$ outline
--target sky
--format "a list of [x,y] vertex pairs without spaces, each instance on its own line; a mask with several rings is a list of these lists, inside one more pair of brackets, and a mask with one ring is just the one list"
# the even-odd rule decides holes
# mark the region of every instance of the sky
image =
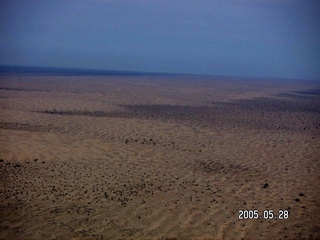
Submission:
[[0,0],[0,65],[14,65],[132,71],[202,74],[238,76],[284,78],[320,79],[320,2],[312,0],[62,0]]

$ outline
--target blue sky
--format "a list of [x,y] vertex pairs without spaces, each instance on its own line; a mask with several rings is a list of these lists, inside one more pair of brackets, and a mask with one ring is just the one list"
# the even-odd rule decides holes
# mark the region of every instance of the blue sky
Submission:
[[175,73],[186,73],[240,76],[320,79],[320,2],[304,0],[183,0],[77,0],[51,1],[39,0],[1,0],[0,5],[0,64],[14,65],[84,68]]

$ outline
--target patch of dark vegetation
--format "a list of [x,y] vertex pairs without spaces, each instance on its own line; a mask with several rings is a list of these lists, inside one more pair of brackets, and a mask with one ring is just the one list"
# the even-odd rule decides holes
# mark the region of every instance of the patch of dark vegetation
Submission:
[[14,168],[18,168],[22,166],[20,164],[16,164],[14,167]]
[[310,99],[302,101],[294,101],[290,99],[282,99],[270,97],[271,98],[261,98],[228,102],[223,103],[219,102],[216,106],[189,106],[167,105],[124,105],[123,107],[128,110],[127,117],[157,119],[164,121],[174,121],[174,122],[194,124],[205,126],[226,127],[228,126],[243,127],[258,129],[283,130],[309,130],[319,128],[319,123],[316,116],[312,119],[304,119],[302,113],[313,114],[320,114],[320,99]]
[[312,98],[317,97],[317,96],[306,95],[294,93],[280,93],[282,94],[278,94],[274,96],[279,97],[286,99],[286,100],[297,101],[311,101]]
[[287,100],[298,101],[309,102],[309,103],[318,101],[319,103],[320,93],[320,89],[309,89],[311,90],[303,91],[295,91],[284,93],[278,94],[275,96],[283,97],[287,99]]
[[116,112],[98,111],[63,111],[51,110],[47,110],[45,111],[36,111],[39,113],[53,114],[57,115],[74,116],[82,116],[101,117],[125,117],[126,115],[125,113],[121,114],[121,112]]
[[151,118],[156,119],[167,120],[171,119],[177,121],[191,120],[199,122],[203,122],[203,119],[214,121],[217,115],[223,111],[222,107],[198,106],[191,106],[169,105],[121,105],[128,110],[130,115],[139,117],[140,118]]
[[320,89],[310,89],[312,90],[302,91],[294,91],[295,93],[307,95],[320,95]]
[[214,126],[218,128],[241,127],[258,129],[266,129],[278,131],[281,130],[287,130],[312,131],[320,128],[318,113],[320,113],[320,97],[313,95],[306,95],[294,93],[285,93],[274,97],[258,98],[242,100],[237,100],[229,102],[213,102],[209,105],[192,106],[178,105],[147,104],[145,105],[120,105],[125,111],[117,111],[113,112],[103,111],[65,111],[49,110],[38,112],[40,113],[60,115],[75,116],[106,117],[132,118],[141,119],[148,119],[180,123],[190,125],[198,125],[208,127]]
[[213,173],[217,174],[220,173],[225,174],[231,171],[239,176],[243,174],[247,176],[248,172],[254,173],[261,174],[261,173],[260,169],[255,168],[251,166],[252,167],[243,166],[239,164],[223,163],[220,162],[215,160],[209,159],[205,160],[199,159],[194,161],[187,164],[187,166],[194,170],[200,170],[207,173],[211,174]]
[[178,238],[174,237],[162,237],[158,240],[178,240]]
[[31,124],[27,123],[9,122],[0,122],[0,129],[4,129],[19,130],[37,132],[60,132],[63,130],[50,126],[52,125],[47,126]]
[[282,99],[272,97],[266,98],[258,98],[243,100],[238,100],[230,102],[224,103],[219,103],[227,107],[231,107],[238,110],[244,110],[246,109],[252,111],[278,112],[313,112],[320,113],[320,99],[308,98],[304,98],[299,100],[298,102],[294,95],[290,95],[290,98]]
[[44,92],[48,92],[51,90],[44,90],[30,89],[13,88],[7,88],[3,87],[1,88],[0,86],[0,90],[15,91],[31,91]]

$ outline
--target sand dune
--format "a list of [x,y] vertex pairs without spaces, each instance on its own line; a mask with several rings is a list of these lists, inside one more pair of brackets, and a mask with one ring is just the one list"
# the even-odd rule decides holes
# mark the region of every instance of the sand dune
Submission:
[[[187,76],[138,77],[1,76],[0,81],[0,234],[0,239],[237,239],[320,239],[319,209],[320,155],[320,103],[319,86],[317,82],[297,81],[213,79]],[[241,209],[265,211],[272,209],[277,217],[280,209],[289,211],[289,219],[256,219],[238,220]]]

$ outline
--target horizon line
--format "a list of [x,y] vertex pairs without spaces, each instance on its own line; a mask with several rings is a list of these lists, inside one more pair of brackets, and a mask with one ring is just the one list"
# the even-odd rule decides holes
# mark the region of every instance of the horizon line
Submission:
[[247,76],[225,75],[186,73],[179,73],[157,72],[142,71],[122,70],[113,70],[90,68],[62,67],[35,66],[21,65],[14,65],[0,64],[0,75],[15,75],[32,74],[40,76],[42,75],[55,76],[77,76],[81,75],[86,76],[158,76],[197,76],[210,77],[233,78],[247,79],[264,80],[290,80],[319,81],[320,79],[314,79],[292,78],[279,77]]

